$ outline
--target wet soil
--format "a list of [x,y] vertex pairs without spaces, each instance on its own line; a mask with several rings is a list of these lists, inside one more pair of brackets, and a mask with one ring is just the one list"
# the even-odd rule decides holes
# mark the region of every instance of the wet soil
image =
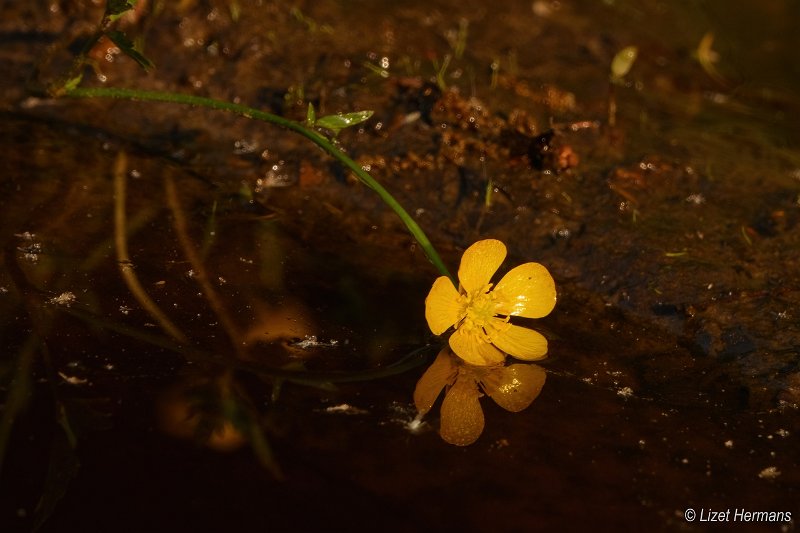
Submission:
[[[165,104],[43,98],[30,89],[61,74],[102,13],[102,6],[69,2],[9,3],[0,23],[2,86],[0,232],[0,376],[6,412],[21,394],[25,407],[15,418],[0,477],[0,523],[3,531],[27,530],[46,516],[42,531],[293,530],[450,530],[714,529],[709,522],[686,522],[685,509],[791,512],[795,522],[738,523],[742,530],[790,531],[800,515],[797,443],[800,399],[800,143],[796,20],[798,8],[788,1],[691,4],[646,2],[506,2],[501,9],[484,2],[210,2],[150,3],[122,28],[140,39],[157,69],[145,75],[128,57],[100,48],[83,84],[172,90],[240,102],[303,121],[309,101],[323,114],[372,108],[373,119],[338,136],[340,144],[414,215],[454,271],[463,249],[479,238],[500,238],[509,246],[508,266],[532,260],[546,265],[558,283],[556,311],[536,324],[551,340],[547,384],[530,408],[514,415],[485,400],[486,429],[477,443],[464,449],[445,444],[436,433],[436,408],[418,429],[410,393],[440,341],[427,332],[422,303],[437,273],[395,215],[368,189],[316,148],[282,129],[210,111]],[[193,442],[164,419],[190,402],[214,422],[222,412],[268,440],[275,461],[266,458],[264,445],[221,452]],[[118,175],[124,175],[129,258],[144,289],[189,340],[177,343],[162,332],[122,279],[114,237]],[[624,82],[611,88],[608,68],[616,52],[633,43],[640,55]],[[698,44],[711,31],[717,61],[709,71],[696,60]],[[187,255],[186,239],[201,258],[201,273]],[[613,128],[607,112],[612,91],[618,109]]]

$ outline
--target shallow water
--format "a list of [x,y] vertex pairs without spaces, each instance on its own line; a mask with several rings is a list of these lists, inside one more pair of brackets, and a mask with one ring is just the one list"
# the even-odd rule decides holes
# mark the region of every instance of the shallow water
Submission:
[[[39,4],[11,5],[0,27],[8,73],[3,88],[0,306],[4,413],[20,394],[26,406],[14,420],[0,481],[2,530],[26,530],[45,517],[44,530],[316,530],[322,528],[521,530],[610,528],[706,529],[707,523],[686,524],[684,509],[786,511],[800,517],[800,477],[796,449],[800,400],[799,237],[800,208],[797,35],[790,27],[798,8],[788,0],[763,3],[509,2],[496,11],[479,2],[251,4],[184,2],[126,25],[130,35],[142,35],[157,70],[145,75],[123,56],[97,57],[107,85],[176,90],[240,101],[302,121],[309,100],[323,112],[375,109],[365,127],[341,133],[340,144],[415,215],[453,271],[465,246],[483,237],[501,238],[509,246],[509,266],[532,260],[546,264],[556,280],[560,298],[554,313],[537,323],[550,339],[547,382],[540,397],[523,413],[509,413],[483,398],[486,431],[467,449],[446,445],[436,433],[438,408],[417,428],[410,394],[439,342],[427,332],[422,303],[437,273],[388,207],[319,151],[286,131],[217,113],[162,104],[31,98],[24,85],[37,62],[42,80],[55,75],[70,59],[62,50],[99,16],[97,9]],[[120,274],[119,177],[124,181],[125,240],[134,274],[175,330],[148,314]],[[235,432],[215,442],[222,453],[180,437],[230,418],[270,443],[239,447]],[[616,95],[616,127],[608,127],[609,63],[616,52],[634,43],[640,54]],[[707,72],[693,56],[709,31],[718,59]],[[174,422],[193,418],[190,404],[206,415],[195,428]],[[438,88],[431,82],[447,54],[453,56]],[[743,527],[791,530],[795,523],[750,524]]]

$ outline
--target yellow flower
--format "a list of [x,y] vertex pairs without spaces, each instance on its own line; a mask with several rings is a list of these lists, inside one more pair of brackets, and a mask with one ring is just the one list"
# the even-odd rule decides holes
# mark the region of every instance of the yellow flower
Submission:
[[445,347],[419,380],[414,393],[414,399],[420,418],[430,410],[443,388],[447,387],[440,414],[440,435],[448,443],[460,446],[472,445],[478,438],[484,429],[484,418],[479,399],[482,395],[479,386],[499,405],[510,412],[518,412],[528,407],[541,391],[546,377],[545,371],[537,365],[520,363],[507,366],[476,366],[466,364]]
[[536,331],[510,323],[510,317],[540,318],[550,313],[556,304],[556,293],[554,279],[543,265],[531,262],[514,267],[493,287],[491,279],[506,257],[506,246],[498,240],[489,239],[476,242],[464,252],[458,273],[460,285],[458,291],[449,278],[442,276],[435,281],[426,299],[426,319],[432,332],[438,336],[454,325],[455,330],[448,340],[453,352],[468,363],[475,365],[495,365],[504,362],[506,354],[525,360],[535,360],[543,358],[547,352],[547,339]]

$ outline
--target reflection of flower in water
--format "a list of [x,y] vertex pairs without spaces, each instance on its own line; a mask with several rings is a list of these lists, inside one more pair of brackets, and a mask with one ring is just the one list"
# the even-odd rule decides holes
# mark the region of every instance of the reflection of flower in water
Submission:
[[185,380],[171,386],[161,393],[157,403],[158,424],[161,430],[170,435],[178,438],[194,440],[217,451],[232,451],[241,448],[247,441],[247,436],[225,412],[223,402],[231,403],[230,399],[221,398],[218,383],[211,379],[199,379]]
[[460,285],[458,290],[449,278],[442,276],[435,281],[426,300],[426,318],[432,332],[438,336],[454,325],[455,330],[449,339],[449,344],[455,354],[471,365],[495,365],[505,362],[505,353],[524,360],[540,360],[547,352],[547,340],[539,333],[531,329],[510,323],[510,317],[541,318],[550,313],[555,305],[556,299],[555,285],[552,277],[543,265],[531,262],[514,267],[493,287],[491,279],[506,257],[506,246],[498,240],[488,239],[476,242],[464,252],[458,273]]
[[511,317],[540,318],[550,313],[556,304],[555,281],[544,266],[531,262],[514,267],[494,286],[490,281],[506,257],[506,246],[498,240],[489,239],[476,242],[464,252],[458,272],[459,288],[446,276],[439,277],[434,283],[426,299],[426,319],[432,332],[438,336],[454,326],[448,343],[418,382],[413,398],[421,418],[432,408],[442,389],[446,389],[441,408],[440,434],[447,443],[463,446],[471,444],[477,440],[484,428],[484,418],[479,399],[485,393],[506,410],[516,413],[528,407],[541,391],[546,377],[545,370],[533,364],[518,364],[504,365],[506,354],[525,360],[538,360],[546,355],[548,347],[546,338],[534,330],[511,323]]
[[479,399],[482,395],[480,388],[499,405],[508,411],[517,412],[527,408],[540,392],[544,384],[546,375],[542,368],[534,364],[523,364],[480,366],[467,364],[453,354],[446,346],[419,380],[414,393],[414,401],[421,417],[430,410],[443,389],[447,388],[441,408],[440,434],[445,441],[451,444],[462,446],[470,445],[477,440],[484,428],[484,418]]

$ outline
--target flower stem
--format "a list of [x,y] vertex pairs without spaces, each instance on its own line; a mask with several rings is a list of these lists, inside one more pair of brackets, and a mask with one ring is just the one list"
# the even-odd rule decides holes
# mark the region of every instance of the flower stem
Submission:
[[244,117],[274,124],[298,133],[321,148],[351,170],[360,181],[375,191],[379,196],[400,218],[424,251],[427,257],[442,275],[454,279],[423,230],[391,194],[353,160],[323,135],[297,122],[243,105],[205,97],[169,92],[119,88],[78,88],[67,89],[63,95],[78,98],[112,98],[136,101],[150,101],[182,104],[202,107],[230,112]]

